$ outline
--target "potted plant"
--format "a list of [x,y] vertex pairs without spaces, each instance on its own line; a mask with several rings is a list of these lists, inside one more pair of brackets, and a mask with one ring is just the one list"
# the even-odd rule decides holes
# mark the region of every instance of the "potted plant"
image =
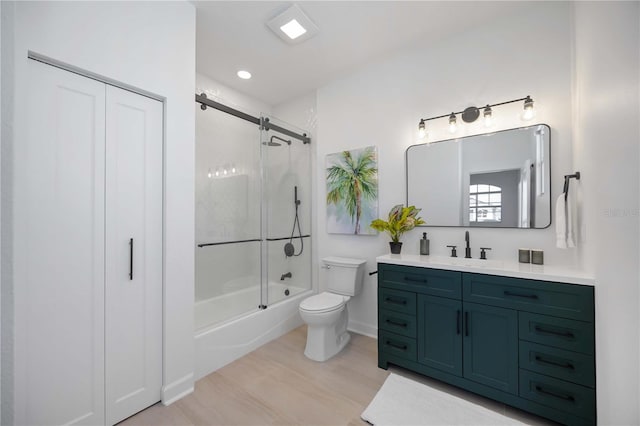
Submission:
[[401,204],[395,206],[390,210],[387,221],[381,219],[377,219],[371,222],[370,226],[377,231],[384,231],[388,233],[391,238],[390,247],[391,253],[398,254],[401,252],[402,243],[399,241],[403,233],[412,229],[418,225],[424,224],[426,222],[417,216],[421,209],[418,209],[414,206],[405,207]]

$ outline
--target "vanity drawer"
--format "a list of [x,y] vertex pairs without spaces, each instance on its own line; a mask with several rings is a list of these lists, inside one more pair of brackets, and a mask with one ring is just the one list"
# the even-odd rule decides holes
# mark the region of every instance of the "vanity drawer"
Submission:
[[411,292],[403,291],[380,287],[379,290],[379,309],[382,309],[406,314],[416,316],[416,294]]
[[594,321],[594,301],[593,288],[588,286],[546,282],[533,280],[477,274],[465,273],[463,277],[463,300],[477,303],[497,306],[585,321]]
[[459,272],[415,267],[391,265],[379,265],[379,278],[381,286],[399,289],[404,289],[419,293],[451,298],[460,299],[461,295],[461,290],[462,274]]
[[593,323],[590,323],[525,312],[519,312],[519,339],[582,353],[589,355],[594,355],[595,336]]
[[593,356],[587,355],[528,342],[520,341],[519,346],[519,367],[531,371],[590,387],[595,387],[595,365]]
[[379,338],[378,345],[380,353],[385,353],[389,355],[400,357],[415,362],[417,357],[417,347],[415,339],[384,331],[379,331]]
[[379,329],[385,330],[408,337],[415,338],[417,333],[416,322],[416,316],[393,311],[381,310],[379,312]]
[[590,388],[571,383],[524,370],[520,370],[520,397],[551,407],[588,419],[595,420],[595,390]]

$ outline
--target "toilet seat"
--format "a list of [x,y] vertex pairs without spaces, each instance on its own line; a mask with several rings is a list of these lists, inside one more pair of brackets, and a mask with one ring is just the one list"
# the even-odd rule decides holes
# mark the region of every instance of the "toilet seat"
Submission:
[[310,297],[302,301],[299,306],[299,309],[310,313],[325,313],[341,309],[350,298],[349,296],[344,296],[327,292],[324,292]]

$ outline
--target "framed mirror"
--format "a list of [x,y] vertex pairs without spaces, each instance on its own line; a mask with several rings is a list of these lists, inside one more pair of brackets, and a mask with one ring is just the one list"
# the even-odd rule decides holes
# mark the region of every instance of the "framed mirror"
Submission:
[[421,216],[426,222],[425,226],[522,228],[547,228],[551,223],[550,127],[544,123],[532,126],[461,138],[409,146],[406,151],[407,204],[422,208]]

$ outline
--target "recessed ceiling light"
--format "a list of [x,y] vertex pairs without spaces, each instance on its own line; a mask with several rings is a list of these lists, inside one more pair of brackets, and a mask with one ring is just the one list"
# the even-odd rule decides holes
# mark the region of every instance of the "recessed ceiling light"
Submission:
[[304,13],[298,6],[294,4],[283,12],[273,18],[267,22],[267,26],[279,37],[286,42],[292,44],[299,43],[309,39],[319,32],[318,28]]
[[307,32],[307,30],[295,19],[293,19],[279,28],[287,35],[287,36],[293,40]]
[[237,72],[237,76],[242,79],[250,79],[252,76],[250,72],[244,70],[240,70]]

